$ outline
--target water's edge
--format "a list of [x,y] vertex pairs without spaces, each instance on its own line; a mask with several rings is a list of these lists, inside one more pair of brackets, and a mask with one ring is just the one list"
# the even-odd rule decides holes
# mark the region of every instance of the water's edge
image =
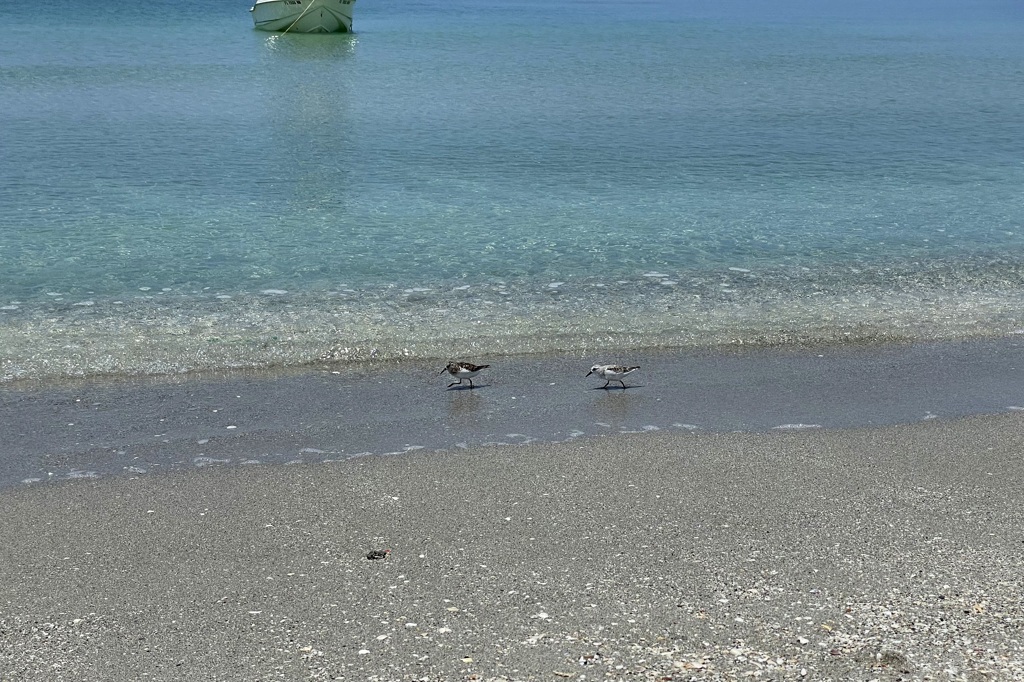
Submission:
[[[476,389],[445,389],[450,377],[438,375],[442,363],[413,360],[285,371],[257,371],[115,381],[87,380],[54,385],[21,383],[0,393],[4,446],[0,463],[0,487],[108,476],[139,475],[217,465],[310,464],[363,456],[499,444],[565,441],[619,433],[671,430],[684,433],[786,429],[868,427],[1020,410],[1024,405],[1024,338],[1006,337],[974,341],[712,350],[641,351],[611,355],[591,352],[486,358],[492,367],[479,376]],[[628,389],[601,390],[601,382],[584,376],[591,364],[604,361],[637,364],[643,368],[628,379]]]
[[623,280],[574,277],[541,285],[534,281],[444,282],[422,287],[391,286],[357,291],[343,288],[292,292],[275,289],[228,293],[160,291],[119,298],[56,296],[46,301],[0,307],[0,383],[81,378],[173,375],[248,368],[329,367],[335,363],[361,363],[408,359],[429,361],[468,356],[494,357],[546,353],[634,352],[641,349],[712,349],[731,346],[843,345],[853,342],[935,341],[995,337],[1018,333],[1024,324],[1019,303],[1024,284],[1024,266],[1016,262],[966,261],[954,264],[935,263],[927,268],[881,268],[843,275],[838,270],[753,272],[739,267],[701,274],[651,271]]

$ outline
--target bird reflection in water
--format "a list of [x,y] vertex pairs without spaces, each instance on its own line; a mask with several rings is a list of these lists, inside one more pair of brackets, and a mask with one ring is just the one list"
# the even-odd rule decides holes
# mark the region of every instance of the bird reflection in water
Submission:
[[448,415],[450,419],[456,420],[475,415],[482,407],[484,403],[484,399],[479,392],[466,390],[467,391],[454,391],[450,393],[451,399],[448,404]]

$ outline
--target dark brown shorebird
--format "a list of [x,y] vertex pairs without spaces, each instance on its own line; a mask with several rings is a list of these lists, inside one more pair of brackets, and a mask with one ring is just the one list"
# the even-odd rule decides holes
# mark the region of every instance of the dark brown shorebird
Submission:
[[606,381],[605,385],[601,388],[607,389],[611,381],[618,381],[624,390],[627,386],[623,383],[623,378],[639,368],[639,366],[627,366],[608,364],[596,364],[590,370],[586,376],[595,374]]
[[390,549],[385,549],[381,550],[379,549],[370,551],[365,557],[369,560],[381,560],[387,558],[391,551]]
[[457,362],[453,361],[448,363],[447,365],[439,374],[447,372],[452,376],[458,379],[458,381],[450,383],[447,388],[457,385],[461,385],[464,379],[469,381],[470,388],[475,388],[471,377],[478,375],[480,371],[489,367],[491,365],[477,365],[466,362]]

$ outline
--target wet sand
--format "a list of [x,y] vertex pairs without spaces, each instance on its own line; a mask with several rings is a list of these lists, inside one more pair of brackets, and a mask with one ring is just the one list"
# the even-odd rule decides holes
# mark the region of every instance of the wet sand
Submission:
[[[662,432],[613,435],[564,443],[485,447],[300,466],[229,467],[22,487],[3,492],[0,532],[0,680],[487,680],[617,679],[1024,680],[1024,504],[1024,414],[1009,414],[856,429],[777,430],[753,433]],[[385,561],[364,558],[376,548],[392,550]]]
[[[1024,406],[1024,338],[1013,336],[989,341],[875,346],[865,345],[712,351],[638,352],[614,356],[584,353],[506,358],[464,358],[493,366],[475,379],[478,389],[445,388],[451,378],[437,375],[443,364],[413,362],[376,366],[325,365],[284,373],[258,372],[125,381],[90,380],[49,387],[20,383],[0,388],[0,488],[94,476],[138,475],[219,465],[309,463],[418,449],[436,450],[499,444],[559,442],[618,433],[653,431],[696,432],[765,431],[781,428],[876,426],[1004,412]],[[630,388],[601,390],[602,381],[584,376],[595,362],[620,362],[642,366],[627,382]]]

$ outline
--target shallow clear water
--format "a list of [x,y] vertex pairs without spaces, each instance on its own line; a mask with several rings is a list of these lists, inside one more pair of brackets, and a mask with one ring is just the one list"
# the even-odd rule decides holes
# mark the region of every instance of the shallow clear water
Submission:
[[862,339],[951,338],[1017,331],[1024,280],[1024,11],[1018,3],[990,0],[963,3],[871,2],[836,10],[796,1],[767,10],[753,0],[720,3],[527,1],[358,3],[354,35],[276,35],[253,31],[245,2],[112,2],[84,13],[63,0],[14,7],[0,51],[0,379],[136,373],[400,356],[437,357],[544,351]]

